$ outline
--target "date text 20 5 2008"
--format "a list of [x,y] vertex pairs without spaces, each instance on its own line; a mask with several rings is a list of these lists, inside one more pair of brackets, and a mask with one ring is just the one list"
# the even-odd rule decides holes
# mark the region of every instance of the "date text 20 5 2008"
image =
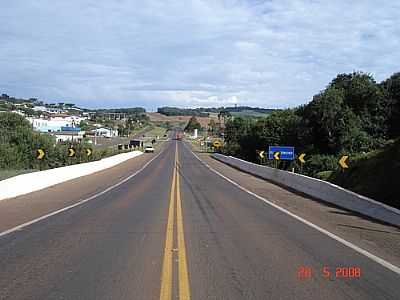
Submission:
[[[337,278],[341,278],[352,279],[360,278],[362,273],[360,267],[354,266],[349,266],[332,268],[327,266],[324,266],[319,274],[323,277],[329,279]],[[315,273],[313,269],[311,267],[307,266],[300,266],[297,271],[297,278],[300,279],[307,279],[313,277]]]

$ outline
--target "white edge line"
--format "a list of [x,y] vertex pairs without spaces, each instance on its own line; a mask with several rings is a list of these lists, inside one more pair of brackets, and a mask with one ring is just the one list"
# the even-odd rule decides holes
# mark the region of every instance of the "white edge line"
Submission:
[[202,160],[192,151],[185,145],[186,148],[204,165],[210,170],[221,177],[237,187],[242,190],[260,200],[284,213],[311,227],[335,240],[350,248],[363,255],[367,257],[386,268],[400,275],[400,268],[373,254],[338,236],[304,219],[268,200],[258,195],[243,187],[239,184],[212,168],[207,163]]
[[104,190],[93,195],[87,198],[68,206],[63,208],[47,214],[32,220],[7,230],[0,233],[0,237],[3,237],[7,235],[16,231],[22,230],[22,229],[40,221],[68,210],[80,205],[81,205],[102,195],[119,186],[132,178],[144,170],[147,166],[164,152],[164,149],[149,161],[141,168],[137,171],[115,184],[109,187]]

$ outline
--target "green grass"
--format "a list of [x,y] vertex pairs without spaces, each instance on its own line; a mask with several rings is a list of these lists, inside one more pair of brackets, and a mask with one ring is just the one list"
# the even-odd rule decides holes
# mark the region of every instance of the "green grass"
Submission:
[[[166,134],[167,130],[168,129],[156,126],[150,130],[143,134],[145,135],[145,136],[141,138],[144,142],[144,147],[149,146],[151,145],[155,148],[157,148],[163,143],[159,141],[163,139],[164,139],[164,135]],[[151,143],[152,139],[156,139],[156,144],[153,145]],[[158,136],[160,140],[157,139]]]
[[34,172],[38,171],[39,170],[34,170],[28,169],[30,170],[0,170],[0,180],[2,180],[16,176],[23,174]]
[[335,172],[330,176],[329,181],[360,194],[364,195],[376,200],[400,209],[400,199],[398,196],[398,190],[400,174],[400,139],[395,142],[384,149],[357,156],[350,161],[350,169]]
[[145,136],[148,137],[154,137],[154,138],[158,136],[161,138],[166,134],[166,128],[164,128],[156,126],[157,127],[155,127],[149,131],[145,133]]
[[316,178],[327,181],[332,176],[333,172],[334,171],[324,171],[317,173],[315,176]]

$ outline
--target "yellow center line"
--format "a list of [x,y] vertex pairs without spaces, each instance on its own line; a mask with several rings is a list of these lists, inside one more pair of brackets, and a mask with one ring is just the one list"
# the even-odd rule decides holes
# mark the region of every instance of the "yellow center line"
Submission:
[[168,216],[165,247],[163,264],[161,278],[161,283],[160,300],[172,300],[172,294],[173,266],[172,260],[173,258],[173,244],[174,222],[175,198],[175,191],[176,193],[177,228],[178,270],[178,283],[179,287],[178,291],[180,300],[190,300],[190,290],[186,254],[182,213],[182,208],[180,188],[180,177],[177,169],[179,164],[178,149],[177,144],[176,144],[173,176],[170,195],[170,199]]
[[172,296],[172,260],[173,240],[174,218],[174,205],[175,203],[174,198],[175,192],[176,172],[176,167],[175,169],[176,162],[176,155],[175,160],[174,167],[173,176],[170,194],[170,199],[168,217],[166,233],[166,237],[164,253],[163,267],[162,268],[161,283],[160,300],[170,300]]
[[[176,181],[177,187],[177,236],[179,253],[179,261],[178,259],[179,267],[179,300],[190,300],[190,291],[188,271],[187,265],[186,252],[183,223],[182,210],[181,198],[180,187],[180,176],[178,172]],[[179,157],[177,154],[177,166],[179,166]]]

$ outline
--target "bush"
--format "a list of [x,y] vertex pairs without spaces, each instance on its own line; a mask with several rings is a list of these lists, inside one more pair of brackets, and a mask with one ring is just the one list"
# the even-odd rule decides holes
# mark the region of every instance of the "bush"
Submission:
[[[34,131],[28,121],[18,114],[12,113],[0,113],[0,169],[16,170],[29,169],[47,169],[96,160],[119,153],[111,149],[107,149],[100,151],[94,151],[90,157],[86,156],[85,148],[91,148],[91,145],[85,143],[72,145],[76,151],[75,157],[67,157],[69,145],[56,144],[54,138],[46,134],[42,134]],[[43,149],[46,153],[45,157],[41,160],[36,159],[36,150]]]
[[315,177],[318,173],[325,171],[334,171],[338,169],[338,158],[337,156],[327,155],[314,155],[310,157],[309,157],[306,164],[304,164],[303,171],[303,173],[309,176]]

